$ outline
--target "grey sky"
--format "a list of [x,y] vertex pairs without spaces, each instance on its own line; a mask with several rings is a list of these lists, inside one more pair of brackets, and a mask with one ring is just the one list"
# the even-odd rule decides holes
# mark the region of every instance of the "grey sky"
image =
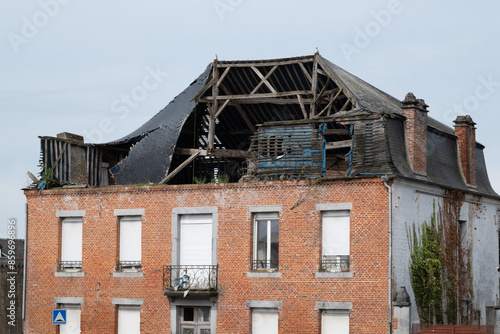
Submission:
[[21,189],[28,184],[27,171],[38,174],[39,135],[53,136],[64,131],[85,135],[88,142],[110,141],[127,134],[152,117],[201,73],[217,53],[219,60],[263,59],[311,55],[317,46],[321,55],[348,71],[401,100],[409,90],[429,104],[430,116],[450,126],[458,114],[470,114],[477,125],[477,140],[486,146],[485,154],[491,182],[495,190],[500,191],[500,159],[497,148],[500,136],[497,124],[500,99],[500,2],[487,1],[372,0],[368,1],[286,0],[263,1],[259,0],[125,1],[66,0],[14,1],[1,0],[0,5],[0,74],[1,145],[0,237],[6,237],[8,218],[18,218],[18,236],[24,237],[25,199]]

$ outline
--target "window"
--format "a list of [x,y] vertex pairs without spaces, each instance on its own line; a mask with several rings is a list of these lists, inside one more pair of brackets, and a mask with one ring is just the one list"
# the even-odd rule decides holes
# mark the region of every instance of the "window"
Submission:
[[350,268],[350,227],[349,210],[339,210],[337,211],[323,211],[322,216],[322,255],[321,266],[322,271],[339,272],[348,272]]
[[277,309],[269,308],[253,308],[252,311],[252,334],[277,334],[279,326],[278,324],[279,318]]
[[321,334],[349,334],[349,314],[348,310],[323,310],[321,317]]
[[81,270],[82,266],[82,242],[83,222],[82,217],[67,217],[62,219],[61,230],[61,238],[60,261],[59,265],[61,270]]
[[81,308],[80,304],[60,304],[60,309],[66,310],[66,325],[59,325],[59,334],[81,334]]
[[140,305],[118,305],[118,334],[140,334]]
[[191,307],[186,306],[184,307],[179,307],[178,313],[180,318],[179,319],[179,333],[184,334],[210,334],[211,332],[210,316],[211,308],[209,307]]
[[279,235],[278,212],[267,212],[263,213],[254,213],[254,225],[253,268],[254,270],[267,269],[278,269],[279,261]]
[[120,216],[119,241],[119,270],[138,270],[141,266],[141,231],[142,229],[141,216]]

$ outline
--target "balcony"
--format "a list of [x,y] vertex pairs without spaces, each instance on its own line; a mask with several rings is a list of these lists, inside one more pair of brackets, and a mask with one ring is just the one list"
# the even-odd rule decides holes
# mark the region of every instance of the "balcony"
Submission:
[[321,272],[350,272],[350,255],[323,255],[321,265]]
[[212,298],[218,296],[218,265],[191,265],[187,266],[181,265],[167,265],[163,267],[163,286],[164,294],[168,296],[171,299],[180,297],[183,298],[193,297],[200,298]]
[[122,272],[131,271],[137,271],[141,270],[141,261],[120,261],[117,263],[116,270],[119,271],[124,271]]
[[253,260],[252,266],[252,270],[258,271],[259,270],[275,271],[278,270],[279,264],[278,259],[274,259],[276,260],[269,260],[271,261],[263,260]]
[[59,258],[58,260],[58,270],[61,271],[81,271],[82,269],[82,261],[61,261]]

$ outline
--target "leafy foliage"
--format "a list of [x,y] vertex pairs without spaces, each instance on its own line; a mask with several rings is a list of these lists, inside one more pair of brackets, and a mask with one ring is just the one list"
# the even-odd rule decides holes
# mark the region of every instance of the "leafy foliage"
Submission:
[[429,224],[425,221],[419,226],[413,225],[411,230],[407,230],[410,247],[411,256],[410,269],[410,279],[415,296],[418,312],[423,323],[443,323],[442,293],[443,293],[441,277],[442,266],[441,263],[441,229],[437,226],[436,221],[435,206],[431,218],[431,223]]

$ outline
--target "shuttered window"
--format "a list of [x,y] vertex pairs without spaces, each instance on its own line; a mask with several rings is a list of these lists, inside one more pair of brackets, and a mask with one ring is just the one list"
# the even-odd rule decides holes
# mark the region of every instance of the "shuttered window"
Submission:
[[83,221],[81,217],[69,217],[63,219],[62,223],[61,232],[61,269],[70,268],[77,268],[81,267],[82,257],[82,241]]
[[349,271],[350,237],[350,225],[349,210],[340,210],[338,211],[324,211],[322,219],[322,269],[328,271]]
[[118,310],[118,334],[140,334],[140,306],[124,305],[119,305]]
[[66,325],[59,325],[59,334],[81,334],[81,306],[78,304],[63,304],[59,308],[66,310]]
[[252,309],[252,334],[277,334],[279,326],[278,324],[279,318],[277,309]]
[[321,333],[324,334],[349,334],[349,315],[348,311],[341,311],[325,310],[322,312],[322,316]]
[[142,229],[141,216],[124,216],[120,218],[120,253],[119,251],[120,265],[123,267],[132,267],[141,265],[141,250],[142,246],[141,241]]

